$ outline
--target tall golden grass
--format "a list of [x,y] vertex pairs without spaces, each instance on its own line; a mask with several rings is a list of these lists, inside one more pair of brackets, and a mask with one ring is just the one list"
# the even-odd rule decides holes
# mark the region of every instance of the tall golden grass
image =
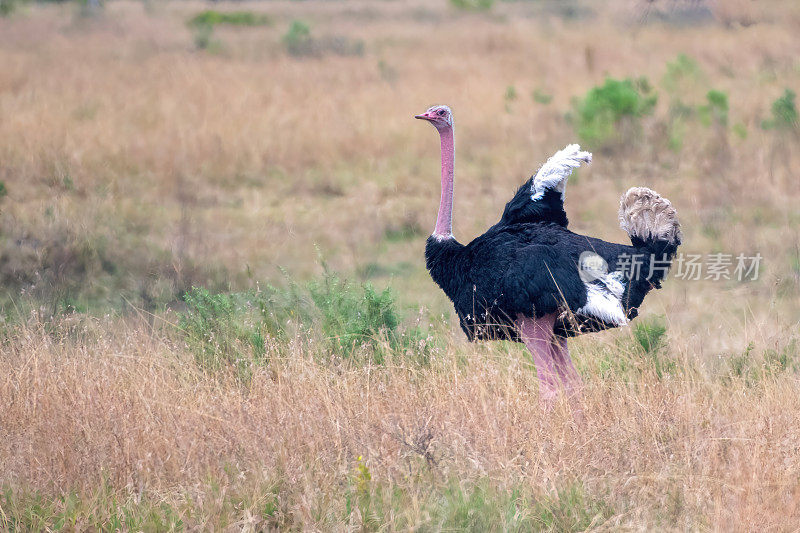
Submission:
[[[459,339],[436,351],[429,366],[418,366],[397,355],[381,366],[323,363],[312,349],[299,347],[257,369],[247,387],[199,371],[186,347],[142,323],[85,319],[80,322],[51,325],[33,323],[18,329],[6,340],[0,367],[4,437],[0,442],[0,462],[5,486],[54,493],[71,490],[88,497],[106,484],[119,494],[165,502],[184,513],[185,523],[201,528],[231,524],[248,517],[257,528],[291,524],[308,528],[356,527],[369,518],[345,512],[345,496],[359,463],[368,466],[375,492],[382,483],[404,490],[407,499],[381,525],[392,530],[403,524],[434,527],[424,505],[434,487],[454,478],[465,484],[488,480],[505,491],[522,484],[541,497],[576,482],[615,511],[592,522],[592,528],[739,529],[792,529],[798,518],[799,385],[793,372],[765,373],[755,383],[697,363],[697,351],[679,339],[670,338],[669,355],[676,364],[659,378],[653,367],[630,355],[630,345],[586,339],[577,343],[577,361],[588,381],[580,405],[584,414],[576,421],[571,404],[559,404],[549,412],[538,407],[536,375],[522,351],[490,347],[466,348]],[[632,365],[627,373],[603,373],[599,360],[624,357]],[[262,505],[275,490],[282,514],[264,517]],[[232,511],[225,511],[225,494],[241,503]],[[3,503],[6,516],[14,511],[9,500]]]
[[[460,13],[443,2],[273,2],[246,6],[271,15],[272,27],[217,29],[218,51],[195,50],[186,20],[207,6],[193,2],[109,3],[98,17],[79,17],[70,5],[30,5],[0,23],[0,176],[9,194],[0,200],[0,274],[13,281],[31,264],[30,285],[10,284],[3,301],[24,311],[24,320],[3,324],[0,368],[0,529],[28,513],[27,527],[52,527],[59,511],[76,530],[112,524],[112,504],[145,515],[172,508],[189,529],[440,529],[450,523],[435,513],[447,485],[492,486],[502,497],[522,488],[528,502],[557,498],[567,486],[608,507],[580,522],[549,523],[528,506],[515,508],[543,528],[576,524],[593,529],[792,530],[800,517],[800,404],[796,369],[800,270],[796,136],[760,128],[784,88],[800,88],[800,12],[794,2],[712,5],[716,19],[689,26],[642,19],[642,6],[630,2],[576,3],[580,16],[571,20],[531,2],[498,2],[489,13]],[[433,286],[424,269],[421,247],[438,205],[437,143],[433,132],[410,118],[434,103],[447,103],[454,109],[457,141],[455,232],[465,242],[496,221],[512,190],[551,153],[576,137],[565,117],[573,100],[608,77],[645,76],[657,85],[678,53],[695,58],[705,75],[681,97],[700,104],[711,87],[729,93],[731,125],[740,123],[747,135],[691,127],[679,152],[665,148],[669,97],[662,91],[655,115],[644,120],[641,141],[612,153],[599,153],[568,187],[567,207],[573,230],[620,242],[616,213],[618,196],[633,184],[652,187],[674,202],[684,227],[685,252],[762,253],[764,265],[757,282],[668,280],[663,290],[648,296],[643,312],[666,317],[668,344],[656,355],[672,363],[664,373],[634,348],[629,331],[606,332],[573,341],[573,353],[586,382],[580,421],[566,403],[546,413],[538,405],[535,372],[519,347],[467,345],[450,318],[450,304]],[[283,278],[279,266],[301,280],[317,272],[319,253],[338,270],[363,279],[377,265],[376,284],[393,284],[402,308],[451,326],[431,329],[443,339],[427,366],[392,353],[385,365],[357,365],[320,357],[321,347],[297,340],[254,371],[249,384],[200,370],[175,323],[175,314],[146,302],[198,282],[238,288]],[[57,271],[84,248],[118,263],[83,276],[76,290],[95,287],[82,313],[52,316],[52,306],[29,298],[48,269]],[[280,41],[293,19],[309,21],[313,34],[345,36],[366,43],[363,56],[298,58],[287,55]],[[111,312],[100,303],[121,296],[144,314]],[[413,238],[387,239],[396,228],[411,228]],[[66,241],[79,243],[60,255],[49,250]],[[534,101],[534,90],[553,95],[549,105]],[[497,529],[518,523],[501,511]]]

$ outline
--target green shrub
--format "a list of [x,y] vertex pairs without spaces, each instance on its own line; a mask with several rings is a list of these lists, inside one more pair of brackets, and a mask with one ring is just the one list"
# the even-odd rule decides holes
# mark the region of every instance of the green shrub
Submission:
[[357,287],[327,270],[322,280],[311,283],[309,289],[312,301],[321,315],[321,329],[334,352],[347,357],[354,355],[359,348],[367,346],[374,355],[375,362],[382,363],[385,355],[379,344],[383,337],[392,348],[400,348],[399,318],[395,310],[393,296],[388,288],[378,294],[370,284]]
[[312,55],[314,52],[313,40],[311,34],[310,28],[305,22],[298,20],[293,20],[286,34],[283,36],[282,41],[288,53],[293,56],[301,56]]
[[222,12],[211,10],[206,10],[191,18],[188,22],[189,26],[214,26],[223,24],[237,26],[262,26],[271,24],[271,20],[266,14],[258,14],[248,11]]
[[533,91],[532,96],[533,100],[538,103],[545,105],[549,104],[552,100],[553,96],[538,88]]
[[302,288],[292,283],[288,289],[279,290],[273,287],[240,293],[211,293],[203,288],[194,288],[183,297],[187,308],[180,317],[180,326],[199,366],[208,371],[231,369],[244,381],[248,379],[253,365],[264,364],[267,359],[267,343],[276,347],[285,346],[292,333],[299,332],[306,336],[321,335],[330,353],[359,362],[368,360],[381,364],[385,359],[387,349],[403,355],[410,354],[417,362],[426,363],[430,348],[428,340],[417,327],[401,327],[390,288],[378,293],[370,284],[354,285],[326,269],[323,276]]
[[210,49],[214,43],[213,37],[215,26],[222,25],[241,26],[248,27],[268,25],[271,24],[271,20],[267,15],[254,13],[247,11],[225,12],[221,12],[213,10],[206,10],[196,15],[187,21],[187,25],[192,32],[195,45],[198,49]]
[[784,94],[773,102],[771,108],[772,118],[761,123],[764,129],[789,130],[797,130],[800,126],[800,121],[795,101],[796,97],[796,93],[789,89],[785,89]]
[[726,127],[728,123],[728,115],[729,107],[727,94],[721,91],[715,90],[709,90],[706,96],[707,103],[698,108],[698,115],[702,123],[707,126],[714,124]]
[[609,350],[603,350],[598,360],[597,373],[604,379],[611,378],[634,382],[643,374],[653,373],[659,380],[674,374],[679,370],[678,363],[667,348],[666,335],[667,327],[663,317],[649,317],[639,319],[631,325],[629,338],[619,340],[615,349]]
[[319,57],[329,52],[341,56],[359,56],[364,54],[364,42],[359,40],[352,40],[342,36],[329,36],[318,38],[312,37],[310,27],[305,22],[298,20],[293,20],[286,34],[281,38],[288,54],[297,57]]
[[210,48],[213,42],[214,25],[208,24],[208,25],[203,24],[191,26],[193,39],[196,49],[205,50]]
[[251,320],[257,309],[247,294],[212,294],[204,288],[194,288],[185,294],[186,311],[181,315],[180,326],[186,336],[187,342],[194,352],[196,361],[201,368],[208,371],[215,371],[224,367],[227,363],[232,364],[240,378],[248,377],[250,363],[263,361],[266,354],[265,338],[259,322]]
[[[570,118],[581,140],[593,149],[611,148],[618,144],[632,141],[634,133],[638,132],[640,118],[653,112],[657,99],[646,78],[619,80],[607,78],[602,86],[592,88],[583,99],[573,102],[573,113]],[[629,130],[627,135],[622,132],[626,126]]]
[[16,9],[19,2],[19,0],[0,0],[0,16],[4,16],[3,17],[11,15]]
[[633,338],[638,348],[645,353],[651,353],[659,351],[665,344],[665,336],[667,329],[665,322],[659,318],[636,322],[632,329]]
[[494,0],[450,0],[450,5],[457,9],[472,11],[488,11],[494,6]]
[[749,343],[742,353],[731,355],[727,360],[727,373],[723,373],[723,380],[736,379],[742,380],[747,386],[754,386],[765,378],[778,375],[787,372],[798,373],[800,369],[799,353],[796,339],[792,339],[781,348],[771,349],[765,349],[758,357],[754,342]]
[[685,92],[700,81],[704,79],[704,73],[695,60],[684,54],[679,54],[674,61],[666,63],[666,71],[661,81],[661,87],[670,94],[677,96],[681,93]]

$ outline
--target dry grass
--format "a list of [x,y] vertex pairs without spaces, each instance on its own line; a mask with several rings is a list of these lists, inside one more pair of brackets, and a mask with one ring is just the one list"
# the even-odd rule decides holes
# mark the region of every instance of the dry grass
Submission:
[[[68,488],[87,499],[105,483],[119,493],[169,503],[190,527],[221,527],[246,519],[261,527],[296,525],[325,529],[368,522],[364,506],[346,511],[347,494],[354,494],[359,463],[367,466],[372,477],[363,490],[391,508],[381,516],[382,527],[397,529],[409,524],[437,526],[428,508],[430,495],[454,478],[464,484],[487,482],[503,491],[522,486],[539,499],[576,484],[614,511],[594,517],[593,528],[650,527],[693,529],[736,524],[736,529],[790,529],[798,519],[799,384],[791,372],[766,372],[754,383],[697,363],[694,351],[680,342],[670,342],[669,355],[675,365],[660,377],[641,356],[631,356],[629,344],[578,342],[577,359],[589,381],[582,401],[583,417],[577,422],[567,404],[546,413],[538,407],[535,374],[520,349],[466,348],[459,343],[438,349],[429,365],[413,365],[399,355],[383,366],[322,363],[305,344],[257,369],[248,388],[198,371],[186,347],[143,325],[85,319],[82,323],[34,324],[10,332],[3,351],[0,392],[5,401],[0,420],[6,434],[0,443],[0,466],[6,486],[58,493]],[[628,360],[631,369],[602,374],[602,359]],[[264,502],[275,493],[279,511],[265,516]],[[404,493],[397,503],[380,491],[385,485]],[[7,501],[6,515],[18,513]]]
[[[455,516],[454,482],[468,495],[484,486],[487,514],[513,530],[516,512],[542,528],[793,529],[798,521],[798,382],[795,374],[800,236],[797,135],[761,129],[774,99],[800,83],[800,11],[793,1],[713,5],[716,20],[677,25],[631,2],[575,3],[586,18],[569,19],[549,2],[498,2],[490,13],[457,13],[441,2],[273,2],[247,5],[275,21],[270,27],[216,29],[219,48],[195,51],[186,20],[207,6],[188,2],[110,3],[98,17],[78,17],[70,5],[32,5],[0,23],[0,178],[9,194],[0,198],[0,278],[7,322],[17,308],[26,318],[4,326],[0,354],[0,483],[0,529],[22,514],[41,514],[51,527],[60,508],[76,530],[114,524],[112,507],[144,518],[121,529],[160,529],[152,516],[176,516],[189,528],[387,529],[465,527]],[[573,230],[621,241],[615,218],[619,195],[631,185],[650,186],[674,202],[684,227],[686,252],[759,252],[765,257],[760,279],[750,283],[671,280],[647,300],[644,312],[667,317],[669,343],[657,355],[670,364],[659,373],[649,355],[631,351],[630,332],[609,332],[575,341],[576,358],[587,383],[580,424],[565,405],[545,414],[538,408],[534,372],[517,346],[467,346],[455,328],[448,303],[427,278],[420,251],[438,202],[436,134],[410,117],[436,102],[453,106],[458,132],[455,232],[465,242],[495,222],[511,191],[548,155],[576,137],[565,117],[571,102],[606,77],[649,77],[661,95],[654,115],[644,120],[639,141],[596,157],[569,187],[567,205]],[[395,287],[401,308],[433,320],[442,343],[427,366],[395,354],[382,366],[330,362],[306,339],[291,339],[243,386],[232,378],[203,374],[173,323],[181,292],[193,284],[236,289],[283,279],[278,267],[303,280],[317,272],[319,252],[339,271]],[[712,87],[729,93],[729,125],[741,125],[747,134],[690,125],[680,152],[667,149],[670,95],[660,86],[667,64],[682,53],[696,60],[704,74],[680,94],[686,103],[701,104]],[[308,21],[314,35],[364,41],[364,55],[294,58],[280,40],[294,18]],[[585,521],[551,520],[541,507],[560,501],[588,511]],[[771,350],[787,354],[790,364],[778,372]],[[549,105],[534,101],[533,91],[553,95]],[[126,302],[156,314],[141,320]]]

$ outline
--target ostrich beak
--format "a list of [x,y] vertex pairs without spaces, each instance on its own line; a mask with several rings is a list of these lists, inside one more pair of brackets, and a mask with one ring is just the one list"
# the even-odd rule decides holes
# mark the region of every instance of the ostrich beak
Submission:
[[432,118],[429,114],[425,113],[425,114],[416,115],[413,117],[417,119],[428,120],[428,121],[432,120]]

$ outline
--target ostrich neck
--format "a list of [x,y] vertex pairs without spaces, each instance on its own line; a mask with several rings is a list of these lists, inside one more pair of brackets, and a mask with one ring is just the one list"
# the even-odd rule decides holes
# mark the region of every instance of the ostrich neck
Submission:
[[445,240],[453,237],[452,232],[452,218],[454,187],[454,134],[452,125],[439,130],[441,145],[441,197],[436,226],[433,235],[437,240]]

